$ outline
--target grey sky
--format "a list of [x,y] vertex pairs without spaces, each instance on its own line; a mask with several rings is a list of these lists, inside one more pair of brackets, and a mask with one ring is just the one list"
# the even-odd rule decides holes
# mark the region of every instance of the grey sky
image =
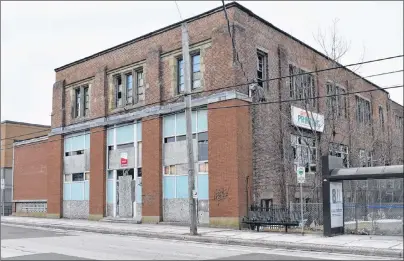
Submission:
[[[62,2],[41,2],[1,1],[1,120],[12,120],[43,124],[50,124],[52,89],[55,77],[54,69],[66,64],[176,22],[180,20],[174,1],[151,2],[86,2],[82,1]],[[271,23],[317,49],[320,50],[313,37],[319,27],[326,28],[331,25],[333,18],[339,18],[338,28],[341,35],[352,42],[350,51],[342,61],[342,65],[360,61],[363,48],[365,46],[365,60],[369,60],[403,54],[403,1],[389,2],[353,2],[349,1],[333,2],[270,2],[240,1],[238,2]],[[177,1],[184,19],[190,17],[221,5],[221,1],[197,1],[187,2]],[[362,76],[403,69],[403,58],[361,66],[358,73]],[[403,73],[399,73],[369,79],[382,87],[403,84]],[[403,88],[390,90],[392,100],[403,105]]]

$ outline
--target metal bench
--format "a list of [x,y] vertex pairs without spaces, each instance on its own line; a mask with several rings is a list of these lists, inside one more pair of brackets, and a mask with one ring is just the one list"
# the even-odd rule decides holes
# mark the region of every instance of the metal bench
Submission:
[[260,207],[251,207],[250,212],[249,210],[248,217],[243,217],[242,223],[249,225],[250,229],[253,230],[257,229],[257,232],[259,232],[261,226],[285,226],[285,232],[287,232],[289,227],[295,226],[299,226],[299,220],[297,212],[290,212],[289,209],[281,207],[262,208]]

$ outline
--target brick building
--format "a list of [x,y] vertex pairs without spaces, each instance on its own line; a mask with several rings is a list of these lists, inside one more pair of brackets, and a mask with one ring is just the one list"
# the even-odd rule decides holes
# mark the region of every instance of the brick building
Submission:
[[[194,147],[199,222],[212,225],[239,227],[240,218],[246,214],[247,206],[254,203],[284,202],[288,196],[294,197],[292,189],[287,197],[284,184],[294,184],[294,166],[306,166],[309,174],[309,183],[315,185],[318,166],[316,157],[339,145],[330,152],[345,157],[348,165],[369,164],[365,155],[372,155],[371,165],[375,161],[382,164],[376,142],[369,143],[369,137],[387,146],[394,144],[399,149],[386,151],[395,154],[383,158],[383,163],[395,164],[402,162],[402,106],[390,101],[387,92],[351,71],[344,69],[298,77],[267,81],[267,79],[336,66],[324,55],[272,25],[234,1],[226,6],[239,58],[244,67],[237,63],[222,6],[187,20],[190,40],[190,54],[192,65],[192,92]],[[181,24],[177,23],[56,69],[56,81],[53,88],[52,129],[46,141],[25,141],[47,152],[47,158],[39,158],[38,162],[46,162],[47,174],[41,186],[46,186],[46,195],[25,195],[34,199],[46,198],[47,216],[95,219],[125,217],[144,222],[186,222],[188,218],[188,199],[183,91],[183,66],[181,54]],[[313,97],[353,90],[371,90],[344,99],[308,99]],[[318,130],[308,127],[307,111],[315,113]],[[259,85],[252,91],[246,80],[259,79]],[[302,101],[283,103],[268,103],[264,102],[306,98]],[[15,153],[23,157],[26,144],[21,144]],[[304,193],[309,198],[310,189]]]
[[13,143],[19,140],[28,139],[41,136],[46,135],[50,132],[50,126],[22,122],[10,121],[6,120],[1,122],[1,154],[0,163],[1,177],[5,182],[4,196],[5,208],[5,213],[11,213],[12,192],[13,188]]

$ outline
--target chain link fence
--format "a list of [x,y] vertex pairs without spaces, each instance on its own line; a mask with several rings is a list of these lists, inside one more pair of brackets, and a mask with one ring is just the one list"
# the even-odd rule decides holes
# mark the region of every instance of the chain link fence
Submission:
[[[6,216],[8,216],[12,214],[12,203],[10,202],[1,202],[0,205],[0,211],[1,215]],[[3,211],[3,203],[4,205],[4,214]]]

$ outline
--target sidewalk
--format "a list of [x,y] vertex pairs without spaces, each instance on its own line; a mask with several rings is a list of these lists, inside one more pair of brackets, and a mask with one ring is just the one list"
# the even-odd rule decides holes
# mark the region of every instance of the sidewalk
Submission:
[[258,247],[275,248],[340,253],[375,256],[394,257],[403,257],[403,238],[399,236],[374,236],[352,235],[344,235],[333,237],[324,237],[320,234],[307,234],[303,236],[299,234],[293,234],[266,232],[258,232],[246,230],[236,230],[216,228],[202,227],[198,227],[199,236],[190,236],[188,227],[183,226],[152,224],[134,224],[102,222],[83,220],[54,219],[19,217],[8,216],[1,218],[1,224],[11,224],[28,226],[90,232],[144,237],[153,238],[183,240],[199,242],[236,245]]

